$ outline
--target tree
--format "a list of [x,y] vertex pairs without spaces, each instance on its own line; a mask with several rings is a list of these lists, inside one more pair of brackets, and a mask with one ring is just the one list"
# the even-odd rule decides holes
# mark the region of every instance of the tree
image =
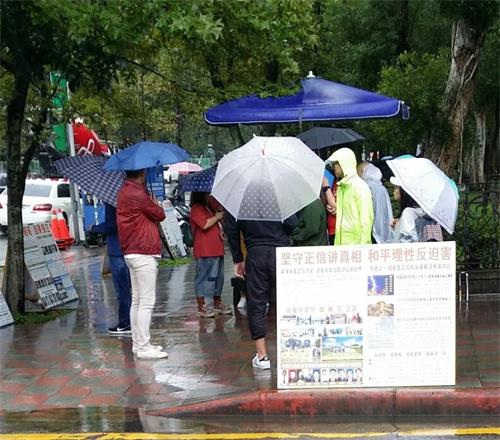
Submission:
[[494,1],[479,1],[471,2],[464,0],[458,0],[454,2],[443,1],[441,5],[443,12],[454,18],[451,35],[451,63],[445,90],[441,103],[442,111],[446,116],[450,129],[450,136],[444,139],[435,132],[426,148],[426,155],[450,175],[456,173],[459,162],[463,157],[463,137],[467,114],[473,101],[477,78],[481,50],[488,30],[498,17],[498,3]]
[[438,54],[420,54],[412,51],[403,53],[399,56],[397,64],[385,67],[381,70],[381,78],[377,90],[389,96],[396,96],[410,104],[410,121],[404,121],[397,119],[361,124],[369,132],[369,137],[375,139],[373,147],[385,154],[415,153],[415,145],[429,139],[432,133],[440,130],[443,137],[447,134],[447,125],[440,108],[441,97],[444,91],[448,66],[447,51],[443,48]]
[[127,0],[116,2],[102,2],[58,0],[26,0],[21,2],[1,1],[1,51],[0,55],[1,75],[7,75],[11,80],[7,98],[6,121],[6,135],[8,166],[8,221],[9,229],[7,250],[6,285],[6,299],[12,311],[24,311],[24,252],[22,228],[22,201],[26,175],[31,160],[42,138],[46,136],[51,99],[57,88],[50,88],[49,73],[55,71],[62,73],[74,88],[86,83],[91,83],[99,89],[110,83],[119,67],[118,56],[134,56],[138,48],[147,53],[149,47],[145,30],[150,28],[159,14],[156,2],[139,3]]

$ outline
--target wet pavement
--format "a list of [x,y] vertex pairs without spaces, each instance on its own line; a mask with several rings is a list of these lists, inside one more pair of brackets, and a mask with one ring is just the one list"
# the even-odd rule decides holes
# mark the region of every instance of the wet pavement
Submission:
[[[220,418],[202,419],[180,419],[152,416],[149,412],[260,390],[276,389],[276,369],[254,373],[250,363],[254,350],[253,342],[249,339],[246,318],[237,312],[235,316],[212,319],[197,318],[193,292],[194,264],[160,269],[156,304],[153,315],[152,332],[153,343],[163,345],[169,353],[168,359],[154,360],[138,360],[131,354],[131,338],[109,336],[106,328],[116,324],[116,300],[110,276],[101,276],[102,248],[87,249],[80,245],[62,253],[80,295],[78,309],[48,324],[33,326],[11,326],[0,330],[0,432],[39,431],[82,431],[217,432],[221,430],[250,430],[251,424],[261,426],[262,420],[252,418],[224,420]],[[500,387],[500,301],[496,296],[475,300],[457,310],[457,388],[483,388]],[[233,300],[229,281],[232,273],[231,259],[226,257],[226,280],[223,298],[228,306]],[[276,353],[276,329],[272,314],[268,317],[270,353]],[[267,418],[263,426],[275,427],[282,422]]]

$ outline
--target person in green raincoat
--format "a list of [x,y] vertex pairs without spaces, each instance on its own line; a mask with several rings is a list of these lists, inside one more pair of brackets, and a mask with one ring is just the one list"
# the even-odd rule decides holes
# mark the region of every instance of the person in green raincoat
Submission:
[[336,206],[336,226],[335,245],[345,245],[368,244],[372,243],[371,235],[373,226],[374,217],[373,204],[371,192],[369,187],[364,180],[359,177],[357,173],[357,162],[354,152],[348,148],[341,148],[332,154],[326,161],[333,164],[335,175],[339,179],[338,184]]

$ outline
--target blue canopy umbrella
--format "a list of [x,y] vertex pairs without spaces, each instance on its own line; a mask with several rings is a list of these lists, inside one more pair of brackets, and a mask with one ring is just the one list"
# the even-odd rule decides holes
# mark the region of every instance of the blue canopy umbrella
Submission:
[[400,116],[404,119],[409,119],[409,108],[403,101],[376,93],[333,82],[317,77],[312,77],[301,80],[302,86],[299,92],[292,96],[260,98],[255,95],[247,96],[229,101],[211,108],[205,114],[205,121],[212,125],[252,124],[281,123],[288,123],[310,121],[333,121],[390,118]]
[[184,176],[179,186],[179,190],[182,192],[211,192],[216,172],[217,167],[212,167],[207,169],[194,173]]
[[154,142],[149,142],[143,141],[125,149],[115,154],[108,160],[104,166],[104,170],[137,170],[155,167],[159,165],[173,164],[179,162],[185,161],[190,156],[187,152],[179,146],[174,144]]

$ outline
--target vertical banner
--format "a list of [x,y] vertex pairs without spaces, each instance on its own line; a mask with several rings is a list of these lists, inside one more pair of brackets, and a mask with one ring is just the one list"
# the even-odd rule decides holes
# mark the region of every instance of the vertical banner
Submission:
[[25,264],[29,275],[33,283],[34,292],[27,292],[27,298],[32,302],[27,304],[33,306],[36,304],[40,306],[45,310],[71,302],[78,299],[77,292],[65,265],[52,235],[49,223],[36,223],[23,226],[24,243],[25,251]]
[[163,202],[166,198],[165,193],[165,186],[164,181],[163,166],[148,168],[146,174],[147,182],[147,186],[148,190],[152,192],[156,199]]
[[305,388],[455,385],[455,246],[454,242],[421,243],[360,246],[277,248],[278,388]]

